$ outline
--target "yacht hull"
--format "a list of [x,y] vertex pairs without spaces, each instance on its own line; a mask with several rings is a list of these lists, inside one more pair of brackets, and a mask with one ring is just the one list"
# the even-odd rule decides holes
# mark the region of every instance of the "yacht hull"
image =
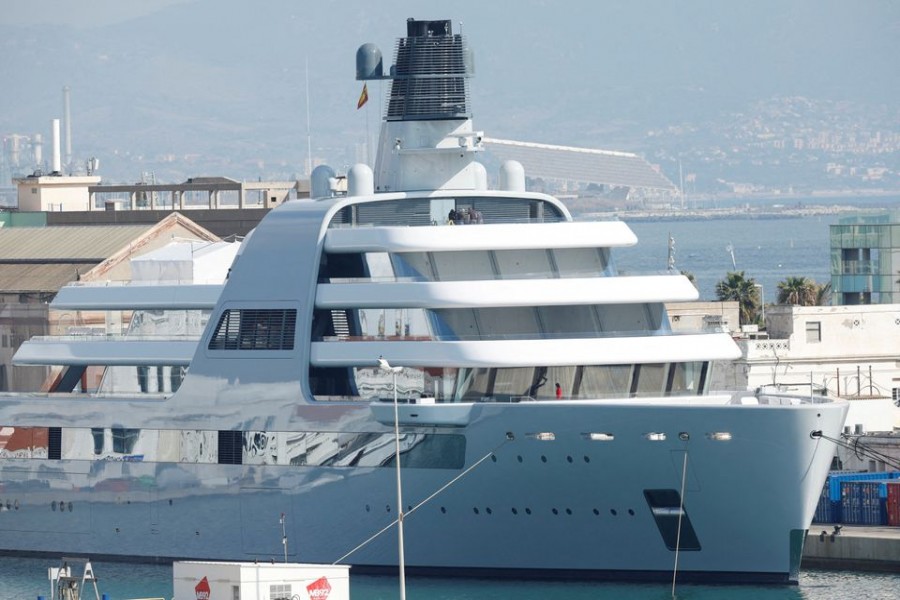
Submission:
[[[646,403],[561,402],[475,405],[469,425],[450,429],[465,436],[466,464],[460,469],[403,468],[406,562],[411,572],[526,577],[561,577],[637,579],[670,578],[677,565],[680,580],[796,582],[803,541],[833,455],[833,444],[810,434],[817,430],[836,437],[847,411],[844,403],[760,406],[658,405],[649,410]],[[280,517],[285,516],[288,559],[306,562],[344,562],[362,570],[388,569],[397,565],[397,537],[393,528],[362,544],[397,518],[394,468],[207,464],[62,460],[53,468],[35,467],[36,460],[8,459],[1,464],[0,551],[19,553],[75,554],[145,560],[191,559],[280,560],[284,555]],[[663,532],[647,490],[675,490],[683,501],[682,536],[673,549]],[[712,439],[727,431],[729,440]],[[687,539],[690,527],[697,543]]]

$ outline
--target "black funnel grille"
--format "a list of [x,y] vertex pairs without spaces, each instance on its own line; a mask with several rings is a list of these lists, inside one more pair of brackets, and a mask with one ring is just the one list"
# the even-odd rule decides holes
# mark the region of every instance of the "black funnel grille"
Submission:
[[468,107],[469,98],[467,78],[472,73],[465,40],[461,35],[435,35],[429,32],[424,35],[399,39],[396,48],[396,57],[386,118],[390,120],[414,120],[470,118]]

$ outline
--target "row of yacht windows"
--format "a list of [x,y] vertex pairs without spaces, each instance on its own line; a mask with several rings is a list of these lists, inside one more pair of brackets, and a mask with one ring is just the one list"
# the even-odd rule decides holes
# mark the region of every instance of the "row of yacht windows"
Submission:
[[369,340],[434,340],[441,341],[466,340],[585,338],[606,335],[651,335],[671,331],[662,303],[564,306],[506,307],[447,309],[342,309],[314,311],[312,341],[325,341],[354,339]]
[[[436,402],[516,402],[536,400],[568,399],[585,400],[698,395],[706,392],[708,376],[708,362],[662,363],[627,365],[597,365],[494,368],[404,368],[396,378],[398,398],[405,400],[432,399]],[[321,401],[366,401],[393,397],[393,378],[376,368],[361,367],[333,368],[310,367],[310,384],[314,397]]]
[[350,281],[373,280],[455,281],[519,279],[538,278],[543,279],[604,276],[614,274],[608,248],[574,248],[568,249],[484,250],[473,251],[384,253],[376,252],[357,254],[323,254],[319,283]]

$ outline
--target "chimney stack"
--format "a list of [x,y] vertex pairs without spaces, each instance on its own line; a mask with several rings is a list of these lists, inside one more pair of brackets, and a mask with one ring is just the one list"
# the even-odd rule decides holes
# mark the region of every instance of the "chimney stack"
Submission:
[[60,119],[52,119],[52,167],[51,172],[57,174],[61,174],[60,138]]
[[70,86],[66,85],[63,89],[64,101],[64,122],[65,144],[65,164],[67,169],[71,170],[72,160],[71,120],[70,105]]

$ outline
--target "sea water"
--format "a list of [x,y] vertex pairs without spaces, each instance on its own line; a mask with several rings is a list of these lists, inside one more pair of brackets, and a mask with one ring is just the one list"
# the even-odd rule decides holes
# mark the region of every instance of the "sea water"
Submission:
[[[409,577],[407,581],[407,599],[415,600],[669,600],[673,598],[671,584],[606,583],[571,581],[517,581],[452,578],[425,578]],[[727,586],[675,585],[675,597],[679,600],[832,600],[847,599],[884,600],[900,598],[900,575],[828,571],[803,571],[798,585],[784,586]],[[172,598],[172,568],[168,565],[92,562],[100,593],[114,600],[141,598]],[[50,598],[50,585],[47,578],[48,568],[60,566],[59,562],[33,558],[0,557],[0,600],[34,600],[39,596]],[[351,568],[350,592],[352,600],[396,600],[399,596],[398,577],[354,575]],[[94,598],[93,588],[89,588],[83,598]],[[298,600],[306,600],[306,596],[294,590]]]
[[839,217],[834,215],[816,215],[796,218],[681,220],[675,221],[625,221],[638,237],[637,246],[613,250],[617,269],[623,274],[642,274],[667,271],[670,236],[674,241],[675,270],[693,273],[702,300],[716,300],[715,283],[725,278],[729,271],[744,271],[745,276],[762,285],[766,303],[774,303],[777,297],[777,284],[788,277],[807,277],[821,284],[830,282],[830,225],[837,223]]

